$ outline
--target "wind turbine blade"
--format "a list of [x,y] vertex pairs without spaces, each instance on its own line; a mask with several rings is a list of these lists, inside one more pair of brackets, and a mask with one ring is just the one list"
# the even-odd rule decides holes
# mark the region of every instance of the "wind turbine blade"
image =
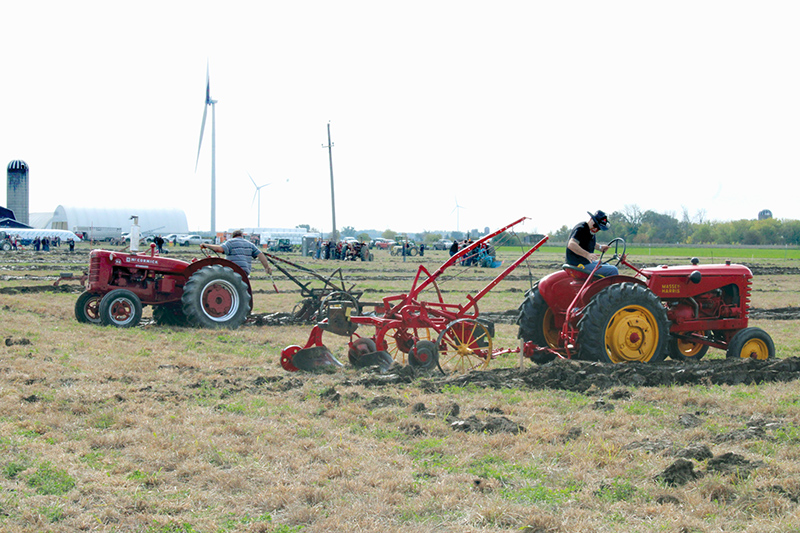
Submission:
[[258,188],[254,194],[253,198],[251,202],[251,208],[254,203],[256,199],[256,197],[259,193]]
[[201,126],[197,156],[195,172],[197,171],[197,167],[199,163],[199,158],[201,149],[205,125],[207,114],[207,109],[208,109],[207,105],[204,105],[204,111]]
[[256,183],[248,171],[248,176],[251,180],[251,181],[258,191],[259,188]]

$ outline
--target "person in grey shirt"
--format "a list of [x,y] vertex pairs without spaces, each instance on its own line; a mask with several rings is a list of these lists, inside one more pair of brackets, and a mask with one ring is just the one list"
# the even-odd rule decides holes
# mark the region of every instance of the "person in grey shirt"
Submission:
[[266,257],[261,250],[251,242],[243,238],[243,230],[236,230],[232,233],[231,238],[220,245],[201,243],[200,249],[208,248],[217,253],[224,253],[228,259],[242,268],[249,276],[252,269],[252,259],[257,258],[264,267],[268,274],[272,273],[271,267]]

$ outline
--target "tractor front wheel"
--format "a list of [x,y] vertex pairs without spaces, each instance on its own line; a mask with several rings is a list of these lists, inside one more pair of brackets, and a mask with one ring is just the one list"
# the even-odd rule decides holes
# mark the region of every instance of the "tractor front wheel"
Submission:
[[106,326],[115,326],[121,328],[128,328],[137,326],[141,320],[142,312],[142,305],[140,299],[131,291],[124,289],[115,289],[103,296],[99,304],[99,315],[102,324]]
[[234,272],[231,268],[220,265],[210,265],[202,268],[193,274],[185,284],[182,299],[182,309],[188,323],[192,326],[216,329],[221,328],[235,329],[244,323],[249,313],[251,297],[246,284],[238,273]]
[[775,350],[774,343],[769,334],[760,328],[750,327],[737,332],[730,341],[726,354],[726,358],[750,358],[760,360],[771,359],[775,357]]
[[82,323],[101,324],[101,321],[99,311],[99,304],[102,298],[102,295],[89,292],[83,292],[76,301],[75,308],[75,315],[78,322]]
[[[529,291],[519,308],[519,313],[517,323],[519,327],[518,332],[518,338],[525,342],[531,342],[540,347],[555,350],[559,349],[560,329],[556,326],[554,314],[539,292],[538,286]],[[538,353],[533,356],[533,361],[540,365],[550,362],[555,358],[555,354],[549,351],[542,353]]]
[[578,324],[579,358],[611,363],[632,362],[662,362],[666,355],[664,345],[668,338],[668,320],[666,312],[658,297],[646,287],[636,283],[627,282],[612,285],[598,293],[586,307],[583,316]]

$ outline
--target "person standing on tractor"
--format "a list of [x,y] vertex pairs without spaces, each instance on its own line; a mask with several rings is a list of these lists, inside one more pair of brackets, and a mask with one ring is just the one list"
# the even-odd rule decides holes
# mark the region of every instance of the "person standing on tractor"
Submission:
[[[566,263],[575,267],[591,273],[597,265],[599,259],[595,251],[599,249],[603,253],[609,248],[605,245],[598,245],[596,241],[596,234],[600,231],[608,231],[609,223],[606,215],[603,211],[599,210],[594,214],[587,212],[590,216],[588,221],[577,224],[571,231],[566,250]],[[604,264],[599,267],[595,275],[605,277],[618,274],[618,268],[612,265]]]
[[200,248],[202,249],[207,248],[217,253],[224,253],[228,259],[243,269],[249,277],[252,269],[252,259],[257,258],[264,267],[268,274],[273,274],[269,263],[262,251],[251,242],[243,238],[243,230],[234,230],[230,238],[220,245],[201,243]]

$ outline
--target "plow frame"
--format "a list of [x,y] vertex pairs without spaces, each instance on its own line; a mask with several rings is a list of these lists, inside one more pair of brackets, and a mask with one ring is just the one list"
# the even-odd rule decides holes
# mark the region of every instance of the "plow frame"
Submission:
[[[409,363],[420,366],[418,349],[423,341],[434,344],[437,351],[435,355],[436,363],[453,364],[458,372],[480,368],[485,369],[494,356],[519,350],[492,350],[493,324],[481,320],[478,302],[548,240],[545,236],[506,268],[474,296],[467,294],[465,304],[446,303],[436,282],[446,270],[489,240],[527,219],[523,217],[481,238],[454,254],[432,273],[423,265],[419,265],[410,289],[407,293],[391,295],[382,299],[383,309],[376,305],[376,315],[361,315],[353,312],[352,302],[330,300],[327,314],[314,326],[305,346],[288,346],[281,352],[281,365],[287,370],[297,370],[292,361],[295,354],[302,350],[324,347],[322,336],[326,332],[350,337],[348,357],[355,365],[359,356],[353,352],[354,342],[363,338],[355,332],[359,326],[372,327],[376,333],[369,338],[377,351],[387,352],[395,361],[406,363],[406,355]],[[436,292],[435,302],[420,300],[422,292],[432,287]]]

